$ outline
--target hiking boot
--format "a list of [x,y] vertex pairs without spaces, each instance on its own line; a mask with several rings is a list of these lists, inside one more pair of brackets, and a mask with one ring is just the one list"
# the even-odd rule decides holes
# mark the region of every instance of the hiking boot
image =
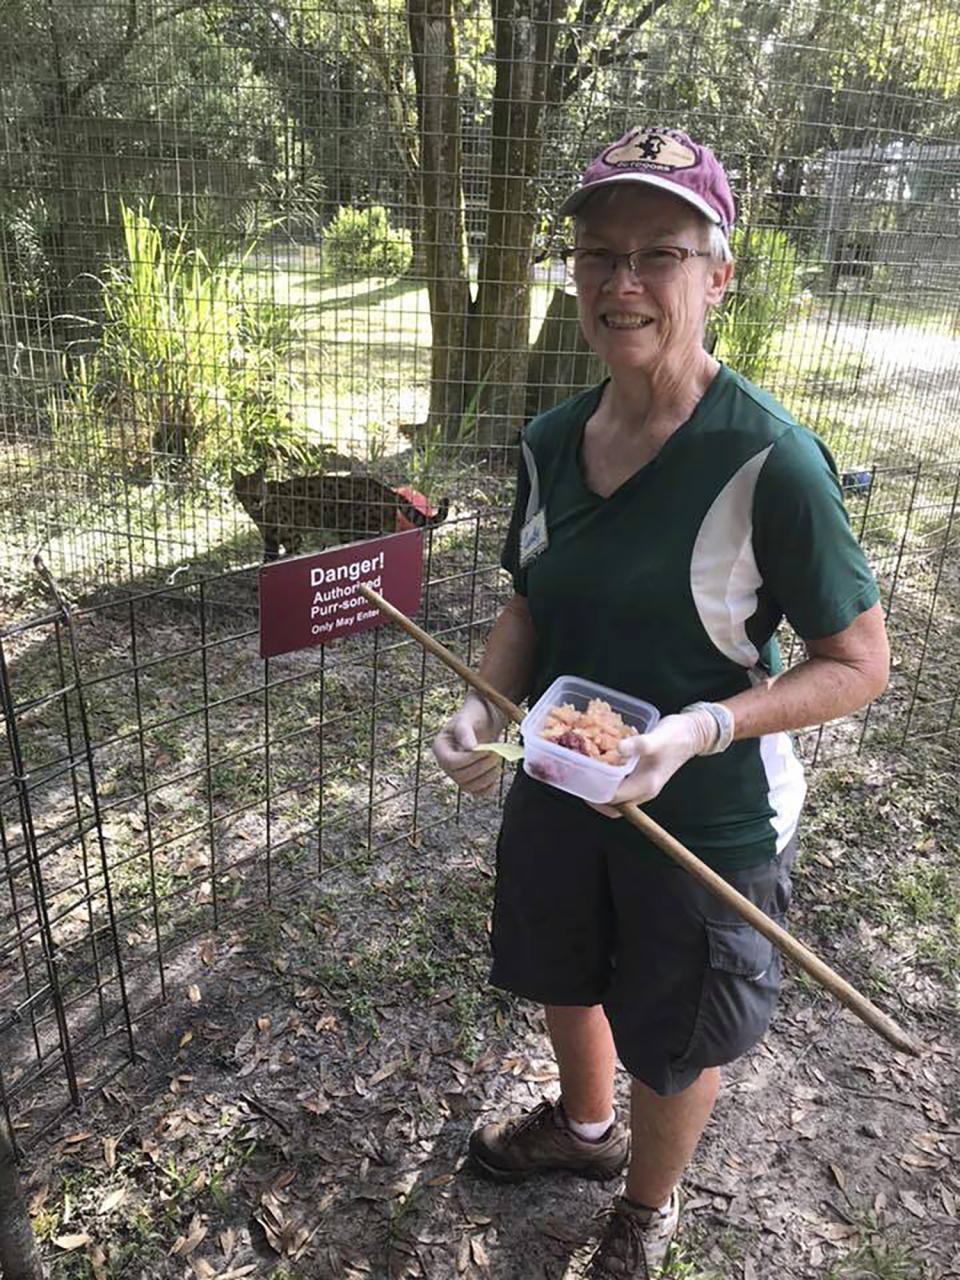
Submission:
[[665,1208],[660,1210],[652,1210],[635,1206],[619,1195],[610,1209],[606,1210],[607,1222],[599,1243],[590,1257],[584,1275],[584,1280],[650,1280],[658,1275],[678,1226],[679,1210],[679,1195],[675,1187]]
[[629,1132],[615,1120],[605,1134],[595,1142],[582,1140],[568,1128],[561,1104],[546,1101],[524,1115],[485,1125],[471,1133],[469,1145],[470,1157],[480,1172],[498,1181],[518,1181],[532,1174],[554,1171],[568,1171],[588,1178],[607,1179],[615,1177],[621,1172],[629,1154]]

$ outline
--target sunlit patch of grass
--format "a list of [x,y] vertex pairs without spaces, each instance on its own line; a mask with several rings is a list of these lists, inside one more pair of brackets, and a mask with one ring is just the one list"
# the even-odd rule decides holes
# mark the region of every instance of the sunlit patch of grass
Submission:
[[934,443],[946,447],[957,442],[956,427],[942,415],[916,412],[916,387],[902,377],[910,359],[886,360],[883,348],[868,336],[889,329],[889,338],[899,354],[915,344],[921,351],[932,337],[951,337],[949,319],[941,309],[905,308],[896,301],[851,294],[833,301],[822,299],[811,302],[802,315],[778,333],[761,384],[779,398],[797,419],[823,436],[842,464],[924,455]]
[[956,867],[929,863],[916,859],[896,879],[893,886],[896,897],[920,927],[917,942],[917,957],[942,977],[956,979],[960,974],[960,891]]
[[960,895],[955,884],[955,877],[951,875],[946,867],[929,865],[921,861],[913,861],[909,870],[898,876],[894,884],[894,889],[898,897],[907,907],[918,922],[927,923],[944,916],[957,918],[960,914]]

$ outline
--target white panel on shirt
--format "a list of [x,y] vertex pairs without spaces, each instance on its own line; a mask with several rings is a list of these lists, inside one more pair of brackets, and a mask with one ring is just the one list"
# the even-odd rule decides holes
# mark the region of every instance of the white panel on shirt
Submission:
[[795,833],[806,792],[806,784],[801,763],[796,756],[790,736],[784,732],[763,735],[760,739],[760,752],[768,786],[768,802],[774,814],[771,821],[776,833],[777,854],[781,853]]
[[732,661],[748,669],[754,667],[760,655],[746,633],[746,622],[755,612],[761,579],[752,548],[752,518],[754,493],[760,472],[771,449],[770,445],[741,466],[715,498],[701,524],[691,557],[690,580],[694,600],[701,622],[714,645]]
[[[758,591],[762,581],[753,551],[752,517],[756,484],[772,444],[741,466],[715,498],[701,524],[691,557],[690,580],[695,605],[702,624],[712,643],[729,659],[752,672],[760,655],[746,632],[746,622],[756,613]],[[786,733],[774,733],[760,738],[760,754],[768,785],[768,801],[774,813],[772,821],[777,837],[777,852],[781,852],[794,834],[806,791],[802,767],[793,750],[792,741]]]

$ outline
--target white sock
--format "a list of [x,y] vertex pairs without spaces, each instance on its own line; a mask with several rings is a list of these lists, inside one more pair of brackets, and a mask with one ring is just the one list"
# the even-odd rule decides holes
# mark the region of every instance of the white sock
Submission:
[[672,1199],[672,1193],[659,1208],[653,1208],[631,1199],[624,1192],[624,1197],[629,1205],[635,1209],[649,1213],[651,1217],[655,1214],[662,1218],[667,1216],[669,1211]]
[[616,1115],[612,1110],[609,1117],[602,1121],[594,1123],[586,1123],[578,1122],[565,1115],[566,1123],[569,1128],[579,1139],[590,1142],[595,1142],[602,1138],[613,1123]]

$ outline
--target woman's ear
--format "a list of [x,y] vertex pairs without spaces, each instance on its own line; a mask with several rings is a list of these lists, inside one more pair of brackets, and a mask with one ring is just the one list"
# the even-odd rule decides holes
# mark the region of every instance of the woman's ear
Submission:
[[706,302],[708,306],[715,306],[721,301],[734,274],[734,263],[729,262],[714,262],[710,268],[707,280]]

